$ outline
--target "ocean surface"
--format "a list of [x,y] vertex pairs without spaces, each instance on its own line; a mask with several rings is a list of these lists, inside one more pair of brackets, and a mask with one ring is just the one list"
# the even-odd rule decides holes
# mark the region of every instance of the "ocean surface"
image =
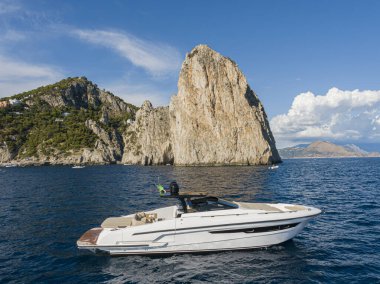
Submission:
[[[266,167],[174,167],[170,166],[152,167],[126,166],[119,165],[86,167],[82,169],[63,167],[0,168],[0,283],[96,283],[100,282],[121,283],[196,283],[201,282],[232,283],[380,283],[380,158],[349,159],[313,159],[285,160],[277,170],[270,170]],[[105,218],[163,206],[173,205],[173,200],[160,199],[153,185],[159,179],[166,184],[175,179],[183,189],[204,191],[235,200],[245,201],[298,203],[317,207],[323,210],[323,214],[314,219],[303,231],[291,241],[265,249],[205,254],[190,254],[161,257],[136,256],[114,257],[93,254],[76,249],[76,240],[88,229],[99,225]]]

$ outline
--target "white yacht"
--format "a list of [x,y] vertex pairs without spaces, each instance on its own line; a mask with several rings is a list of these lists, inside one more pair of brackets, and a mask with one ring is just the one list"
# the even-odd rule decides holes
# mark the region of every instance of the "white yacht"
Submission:
[[172,206],[124,216],[107,218],[100,227],[91,229],[82,235],[77,242],[78,248],[90,250],[96,252],[106,252],[112,255],[147,254],[157,254],[199,252],[233,250],[266,247],[284,242],[296,236],[312,218],[320,214],[321,210],[311,207],[299,205],[278,203],[274,204],[264,203],[255,203],[233,202],[201,193],[179,193],[177,183],[171,183],[169,196],[162,186],[158,188],[163,198],[176,198],[181,202],[180,206]]
[[280,167],[277,165],[272,165],[267,168],[269,169],[276,169]]
[[6,164],[5,167],[7,168],[11,168],[16,167],[19,165],[15,164]]
[[71,167],[74,169],[81,169],[86,167],[81,165],[80,165],[76,165]]

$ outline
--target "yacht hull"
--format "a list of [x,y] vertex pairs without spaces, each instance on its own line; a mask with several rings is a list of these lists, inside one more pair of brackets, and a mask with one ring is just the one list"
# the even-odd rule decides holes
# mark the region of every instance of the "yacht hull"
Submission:
[[[95,252],[105,252],[111,255],[134,255],[167,254],[222,251],[247,249],[267,247],[285,242],[295,237],[305,226],[313,216],[296,218],[266,222],[245,222],[234,224],[209,225],[205,224],[197,227],[181,227],[180,224],[175,224],[176,229],[170,229],[170,225],[165,229],[136,232],[128,232],[127,229],[122,229],[120,233],[116,238],[121,238],[126,241],[119,241],[112,245],[108,245],[94,242],[85,244],[78,242],[78,248],[91,250]],[[97,234],[101,234],[100,229]],[[93,236],[96,240],[98,236]]]

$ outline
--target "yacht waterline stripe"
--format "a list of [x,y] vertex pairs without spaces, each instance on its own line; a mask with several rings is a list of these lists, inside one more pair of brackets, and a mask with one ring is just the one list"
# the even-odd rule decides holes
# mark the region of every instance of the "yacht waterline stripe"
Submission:
[[[111,256],[128,255],[147,255],[151,254],[160,255],[167,255],[183,253],[202,253],[213,252],[217,251],[218,252],[227,251],[244,250],[255,249],[264,248],[259,246],[252,246],[250,247],[241,247],[233,248],[213,249],[205,249],[200,251],[198,250],[188,250],[168,251],[156,251],[158,252],[153,251],[145,252],[147,253],[141,252],[114,252],[110,253]],[[265,247],[269,247],[267,246],[263,246]]]

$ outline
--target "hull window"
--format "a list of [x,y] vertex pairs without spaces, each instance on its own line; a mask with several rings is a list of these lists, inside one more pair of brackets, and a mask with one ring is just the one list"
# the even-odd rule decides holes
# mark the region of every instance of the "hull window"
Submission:
[[293,223],[295,224],[278,225],[274,226],[262,227],[249,228],[239,229],[226,230],[216,231],[211,231],[208,233],[215,234],[236,233],[260,233],[278,231],[287,229],[292,228],[298,225],[300,223]]

